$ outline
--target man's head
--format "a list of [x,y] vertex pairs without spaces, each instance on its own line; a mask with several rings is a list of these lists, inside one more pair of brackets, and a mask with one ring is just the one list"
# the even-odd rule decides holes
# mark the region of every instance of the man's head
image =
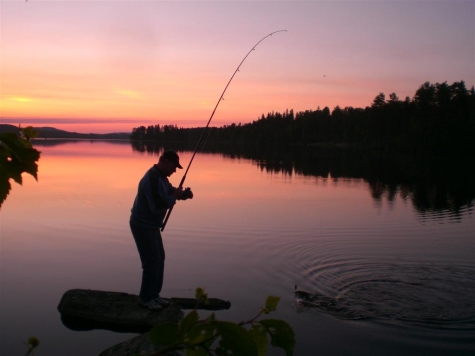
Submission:
[[177,153],[173,151],[164,151],[160,157],[159,160],[158,165],[160,170],[168,176],[169,176],[175,172],[177,167],[178,168],[180,169],[184,168],[180,165],[179,161],[179,157]]

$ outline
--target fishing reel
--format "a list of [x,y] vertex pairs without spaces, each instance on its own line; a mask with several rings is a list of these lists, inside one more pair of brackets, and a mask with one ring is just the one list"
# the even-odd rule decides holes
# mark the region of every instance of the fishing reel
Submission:
[[181,195],[180,200],[184,200],[191,199],[193,198],[193,194],[190,187],[188,187],[184,189],[183,192],[182,197]]

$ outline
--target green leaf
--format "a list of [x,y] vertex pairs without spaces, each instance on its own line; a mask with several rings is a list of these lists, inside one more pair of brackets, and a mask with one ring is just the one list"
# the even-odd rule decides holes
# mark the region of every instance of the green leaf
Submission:
[[204,289],[200,287],[197,287],[195,291],[195,297],[196,299],[200,299],[202,296],[206,295],[206,293]]
[[178,324],[172,323],[162,323],[154,326],[150,332],[149,338],[153,345],[157,346],[168,346],[179,342],[178,333]]
[[6,167],[6,171],[8,175],[9,178],[14,180],[18,184],[22,185],[23,180],[21,175],[24,171],[23,166],[21,163],[16,160],[12,160],[12,161],[7,162],[1,166]]
[[199,319],[199,315],[197,311],[196,310],[192,310],[192,311],[188,313],[180,323],[179,326],[180,333],[182,336],[192,327],[197,323]]
[[38,338],[34,337],[30,337],[27,342],[28,345],[33,348],[37,347],[39,344],[40,343]]
[[[37,178],[37,166],[35,162],[39,160],[40,156],[40,152],[33,148],[29,147],[25,147],[24,140],[20,138],[15,134],[10,132],[0,134],[1,152],[1,156],[3,161],[9,164],[13,164],[17,165],[20,173],[26,172]],[[7,166],[7,172],[9,172],[8,168]]]
[[40,152],[35,149],[31,147],[31,144],[25,140],[19,137],[14,133],[10,132],[0,133],[0,141],[2,142],[2,146],[6,148],[9,152],[9,156],[13,159],[16,159],[21,162],[26,162],[32,160],[38,160]]
[[2,140],[0,134],[0,159],[5,160],[9,157],[10,157],[10,153],[8,148],[4,142]]
[[0,134],[0,207],[5,200],[11,189],[11,186],[9,180],[12,179],[19,184],[22,185],[22,173],[26,172],[33,176],[37,181],[37,176],[38,166],[36,162],[40,159],[40,152],[30,146],[32,145],[27,140],[23,139],[13,132],[5,132]]
[[211,313],[209,317],[206,319],[209,321],[215,321],[217,320],[214,312],[212,313]]
[[26,356],[31,354],[32,356],[34,353],[34,349],[38,346],[40,342],[39,341],[36,337],[30,337],[26,343],[24,344],[26,345],[28,349],[26,353]]
[[239,325],[229,322],[221,321],[213,322],[216,326],[221,337],[219,341],[219,346],[217,349],[217,354],[219,349],[220,354],[225,354],[253,356],[258,356],[258,351],[257,346],[254,340],[245,328]]
[[271,337],[271,346],[283,348],[287,356],[293,355],[293,351],[295,344],[295,335],[293,330],[288,323],[284,322],[286,321],[272,319],[268,319],[257,322],[267,328],[268,332]]
[[185,351],[187,356],[207,356],[210,354],[202,347],[197,347],[191,348],[189,347],[185,349]]
[[9,177],[4,174],[3,168],[1,162],[0,163],[0,207],[8,195],[9,192],[11,188],[11,185],[8,178]]
[[18,136],[12,132],[7,132],[0,134],[0,141],[6,146],[10,153],[10,158],[15,158],[21,161],[21,152],[24,150],[29,148],[28,146],[29,144],[23,139]]
[[275,311],[280,300],[280,297],[272,296],[268,296],[268,297],[266,301],[265,308],[266,312],[265,313],[267,314],[272,311]]
[[203,288],[197,287],[195,293],[195,298],[197,299],[197,303],[198,305],[203,304],[208,305],[209,303],[208,295],[207,294]]
[[268,344],[267,330],[268,329],[263,326],[258,324],[253,324],[255,325],[252,325],[248,332],[254,340],[256,344],[258,351],[259,356],[266,356],[267,342]]
[[[195,324],[192,329],[190,329],[185,338],[185,342],[193,348],[187,348],[187,355],[192,356],[199,356],[209,354],[205,351],[210,348],[213,343],[216,339],[216,327],[210,323],[204,322],[203,323]],[[189,353],[188,350],[192,350]]]

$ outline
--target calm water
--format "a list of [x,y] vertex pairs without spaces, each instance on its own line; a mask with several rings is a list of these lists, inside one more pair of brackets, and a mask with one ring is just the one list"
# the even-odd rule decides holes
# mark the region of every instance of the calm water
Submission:
[[[196,155],[185,185],[193,188],[195,199],[177,204],[163,234],[167,256],[163,297],[193,297],[195,287],[205,287],[210,297],[231,300],[231,310],[218,312],[218,318],[237,321],[254,316],[269,294],[280,296],[281,302],[274,316],[290,323],[296,333],[296,355],[475,355],[475,229],[473,211],[473,178],[452,170],[449,178],[431,180],[431,175],[423,172],[426,182],[386,170],[395,167],[369,166],[378,169],[370,172],[352,160],[346,162],[336,159],[302,159],[294,164],[267,159],[247,159],[243,155],[207,154]],[[94,289],[138,293],[141,273],[138,255],[128,227],[128,218],[139,178],[157,159],[157,154],[138,151],[126,143],[78,141],[53,145],[39,142],[36,147],[42,152],[38,183],[26,175],[22,187],[15,184],[0,213],[1,260],[0,351],[1,355],[22,355],[26,350],[23,343],[30,336],[37,336],[42,341],[36,355],[96,355],[106,348],[134,336],[101,330],[84,332],[71,331],[62,324],[56,308],[64,292],[73,288]],[[322,303],[310,307],[302,305],[293,297],[294,286],[316,294]],[[181,152],[182,161],[188,164],[191,152]],[[170,180],[177,185],[182,176],[178,172]],[[271,348],[269,354],[284,355],[282,351]],[[414,171],[407,176],[418,177]]]

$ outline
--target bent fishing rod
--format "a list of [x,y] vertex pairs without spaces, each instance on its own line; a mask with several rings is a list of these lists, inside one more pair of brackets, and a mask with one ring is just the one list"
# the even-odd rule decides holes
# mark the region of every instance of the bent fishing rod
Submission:
[[[262,41],[276,33],[281,32],[285,32],[288,30],[279,30],[271,33],[262,38],[259,42],[256,43],[246,55],[240,63],[234,72],[231,77],[220,96],[209,119],[205,128],[204,128],[189,163],[181,180],[178,189],[182,188],[188,172],[205,134],[220,102],[225,99],[223,97],[228,87],[236,74],[239,70],[241,66],[249,55]],[[173,205],[168,211],[162,225],[161,230],[162,231],[164,230],[170,215],[173,209]]]

